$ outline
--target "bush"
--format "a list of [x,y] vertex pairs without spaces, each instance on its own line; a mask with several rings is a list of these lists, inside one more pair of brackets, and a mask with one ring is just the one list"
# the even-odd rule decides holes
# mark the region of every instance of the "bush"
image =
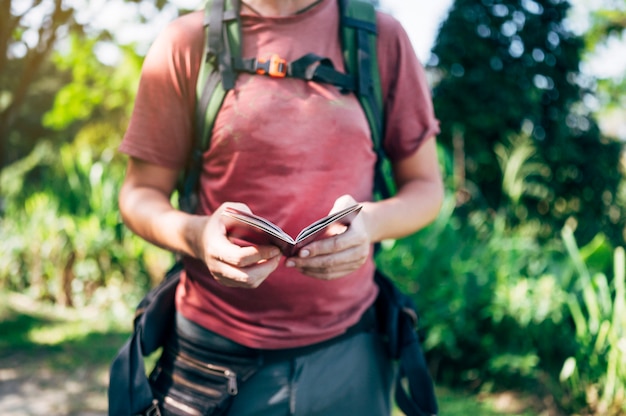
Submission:
[[[0,286],[12,290],[31,293],[34,297],[73,306],[79,306],[94,303],[110,303],[112,294],[116,293],[126,301],[134,303],[139,293],[146,290],[172,260],[171,255],[148,244],[134,235],[123,226],[117,207],[117,195],[122,182],[124,169],[121,161],[113,159],[113,150],[96,154],[89,146],[63,145],[60,150],[60,158],[53,159],[48,146],[44,142],[28,158],[4,169],[0,181],[4,194],[5,210],[0,227],[0,233],[5,237],[0,242]],[[104,290],[115,287],[119,290]]]
[[577,248],[570,229],[547,241],[538,238],[538,226],[529,223],[513,226],[507,225],[504,214],[476,211],[464,218],[457,214],[455,197],[450,194],[437,221],[411,238],[385,243],[377,259],[380,267],[394,277],[402,288],[413,295],[420,311],[420,330],[432,373],[439,384],[481,390],[492,390],[496,387],[529,390],[540,395],[550,395],[564,411],[603,415],[619,414],[622,409],[626,382],[626,358],[623,347],[626,343],[624,313],[623,263],[619,263],[621,249],[617,250],[614,281],[605,274],[611,267],[611,246],[601,234],[584,247]]

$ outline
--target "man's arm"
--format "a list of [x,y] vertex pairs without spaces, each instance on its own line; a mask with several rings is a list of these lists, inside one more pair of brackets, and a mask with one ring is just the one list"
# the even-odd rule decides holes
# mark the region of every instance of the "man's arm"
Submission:
[[[316,278],[331,279],[341,277],[356,270],[364,264],[369,255],[371,244],[387,239],[405,237],[419,230],[433,221],[438,215],[444,196],[444,190],[437,155],[435,138],[431,138],[426,140],[414,154],[400,161],[393,166],[398,191],[393,197],[377,202],[364,202],[362,211],[346,231],[333,237],[311,243],[299,252],[299,256],[288,259],[286,263],[287,267],[296,267],[303,273]],[[351,196],[343,196],[336,201],[333,211],[346,207],[355,202]]]
[[253,288],[259,286],[277,266],[280,259],[280,251],[275,247],[268,246],[248,247],[240,247],[230,242],[227,237],[225,228],[220,219],[220,213],[227,205],[249,211],[247,205],[236,203],[226,203],[219,207],[213,215],[207,216],[192,215],[175,209],[169,201],[178,177],[177,171],[136,159],[130,158],[128,164],[126,175],[119,197],[119,205],[123,220],[130,229],[145,240],[165,249],[197,258],[204,261],[215,278],[226,286],[248,287]]
[[438,159],[435,138],[426,140],[416,153],[400,161],[394,165],[394,174],[398,190],[396,195],[390,198],[379,202],[368,204],[364,209],[366,213],[365,220],[371,242],[377,242],[387,239],[394,239],[407,236],[421,229],[432,222],[439,213],[444,196],[444,189]]

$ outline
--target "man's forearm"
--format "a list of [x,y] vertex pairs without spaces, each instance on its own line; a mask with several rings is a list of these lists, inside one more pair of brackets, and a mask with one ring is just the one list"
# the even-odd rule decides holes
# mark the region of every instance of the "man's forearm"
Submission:
[[386,239],[395,239],[407,236],[421,229],[436,219],[442,204],[444,191],[441,183],[437,181],[419,180],[414,180],[402,187],[395,196],[378,202],[366,204],[364,208],[368,215],[368,228],[373,242],[379,242]]
[[201,232],[208,218],[188,214],[174,208],[166,197],[157,190],[148,187],[140,188],[132,188],[125,186],[121,189],[119,201],[120,211],[125,224],[135,233],[149,242],[167,250],[191,256],[197,257],[200,244]]

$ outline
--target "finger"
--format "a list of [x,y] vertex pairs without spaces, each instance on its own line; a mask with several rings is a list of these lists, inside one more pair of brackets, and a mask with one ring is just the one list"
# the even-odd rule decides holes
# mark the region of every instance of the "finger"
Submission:
[[343,252],[361,246],[366,246],[368,242],[365,236],[360,234],[354,230],[352,230],[348,227],[344,233],[316,241],[304,247],[298,254],[298,258],[308,258],[332,254]]
[[242,247],[232,243],[227,246],[223,246],[223,249],[216,253],[218,260],[224,263],[240,268],[245,268],[256,265],[257,263],[280,257],[281,252],[276,246],[250,246]]
[[357,203],[356,201],[351,195],[345,194],[336,199],[332,208],[329,213],[332,213],[337,212],[341,210],[349,207]]
[[240,202],[225,202],[220,206],[216,212],[218,211],[220,212],[224,211],[228,207],[237,209],[237,210],[246,212],[251,213],[253,213],[252,212],[248,205]]
[[308,258],[289,258],[286,262],[286,267],[294,267],[304,271],[327,273],[333,271],[343,271],[357,268],[364,264],[369,256],[369,248],[366,246],[358,246],[336,253]]
[[275,257],[271,259],[262,261],[254,265],[243,268],[238,268],[225,263],[218,267],[212,271],[213,277],[222,284],[229,287],[250,288],[257,288],[278,266],[281,257]]

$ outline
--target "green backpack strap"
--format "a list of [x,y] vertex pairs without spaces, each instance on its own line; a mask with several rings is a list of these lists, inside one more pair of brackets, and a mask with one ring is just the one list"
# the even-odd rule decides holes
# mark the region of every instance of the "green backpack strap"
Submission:
[[[241,56],[241,26],[239,16],[240,0],[207,0],[205,7],[205,27],[206,45],[196,88],[196,132],[189,163],[180,182],[179,189],[179,208],[192,213],[197,202],[196,189],[201,169],[202,155],[209,146],[214,123],[227,91],[234,87],[237,73],[234,63],[244,62]],[[338,0],[341,19],[340,34],[347,75],[354,78],[354,90],[368,120],[372,136],[373,146],[377,156],[377,162],[375,180],[375,191],[382,197],[390,196],[393,185],[386,180],[390,175],[383,173],[386,159],[382,145],[383,129],[383,102],[376,50],[376,11],[372,4],[356,0]]]
[[241,27],[239,17],[240,0],[207,0],[205,7],[205,34],[206,38],[204,58],[201,63],[196,89],[196,135],[200,137],[200,150],[208,149],[208,143],[216,116],[221,106],[227,91],[235,86],[236,74],[232,67],[233,58],[241,58]]
[[207,0],[204,8],[205,47],[196,85],[195,132],[189,161],[184,172],[179,181],[178,189],[180,209],[187,212],[194,212],[197,205],[197,188],[202,165],[202,155],[209,146],[214,123],[227,91],[233,88],[236,78],[236,74],[232,67],[231,63],[234,57],[241,58],[241,29],[239,17],[240,0]]
[[387,178],[391,178],[389,161],[386,157],[383,146],[384,118],[384,107],[377,55],[377,32],[376,11],[372,3],[356,0],[339,0],[341,15],[341,37],[346,71],[356,77],[356,93],[367,118],[372,136],[373,146],[377,156],[377,162],[375,172],[375,191],[381,199],[391,195],[394,185]]
[[356,76],[356,93],[365,112],[371,129],[374,145],[379,148],[382,138],[382,93],[378,67],[376,43],[377,36],[376,13],[372,4],[356,0],[339,0],[342,21],[340,26],[343,52],[347,72]]

